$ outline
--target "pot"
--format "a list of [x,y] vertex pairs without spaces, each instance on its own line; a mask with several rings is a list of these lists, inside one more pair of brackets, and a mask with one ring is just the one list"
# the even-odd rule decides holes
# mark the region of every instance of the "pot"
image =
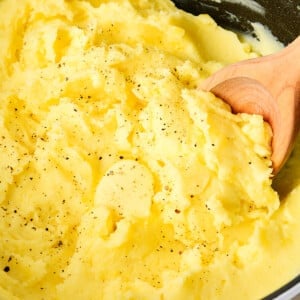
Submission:
[[[279,41],[285,45],[293,41],[296,37],[300,35],[300,0],[278,0],[274,1],[266,0],[250,0],[246,1],[232,0],[172,0],[177,7],[195,15],[203,13],[208,14],[222,27],[239,33],[250,34],[255,37],[255,32],[251,22],[258,22],[266,26]],[[300,273],[298,276],[285,285],[276,290],[271,294],[262,299],[265,300],[300,300]]]
[[245,1],[237,0],[173,0],[177,7],[193,14],[207,13],[221,26],[228,29],[239,32],[251,34],[255,35],[251,22],[258,22],[268,27],[276,38],[285,45],[286,45],[295,39],[300,33],[300,0],[278,0],[274,1],[266,0],[243,0]]

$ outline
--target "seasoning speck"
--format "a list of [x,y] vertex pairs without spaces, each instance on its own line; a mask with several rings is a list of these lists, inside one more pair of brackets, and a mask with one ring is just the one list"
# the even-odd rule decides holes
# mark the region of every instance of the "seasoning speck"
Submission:
[[3,270],[5,272],[9,272],[10,271],[10,267],[9,266],[5,266]]

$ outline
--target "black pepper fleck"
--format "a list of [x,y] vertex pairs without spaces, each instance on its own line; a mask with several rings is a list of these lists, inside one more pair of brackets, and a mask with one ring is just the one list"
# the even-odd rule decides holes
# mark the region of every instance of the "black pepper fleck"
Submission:
[[9,266],[5,266],[3,270],[5,272],[9,272],[10,271],[10,267]]

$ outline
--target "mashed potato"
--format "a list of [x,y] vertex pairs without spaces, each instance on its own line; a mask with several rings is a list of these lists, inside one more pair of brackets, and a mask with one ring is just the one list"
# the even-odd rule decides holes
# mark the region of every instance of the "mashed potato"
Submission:
[[58,0],[1,0],[0,5],[0,283],[0,299],[256,299],[266,295],[297,275],[300,269],[300,145],[299,138],[293,154],[282,173],[272,183],[270,153],[271,130],[259,115],[233,115],[228,106],[211,94],[197,89],[202,80],[226,64],[257,56],[246,43],[242,43],[234,33],[220,29],[208,15],[196,17],[178,10],[169,0],[68,1]]

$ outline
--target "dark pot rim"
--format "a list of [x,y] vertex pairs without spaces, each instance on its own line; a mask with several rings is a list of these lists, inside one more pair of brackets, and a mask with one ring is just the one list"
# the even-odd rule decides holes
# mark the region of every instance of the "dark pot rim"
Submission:
[[[280,298],[288,300],[292,298],[290,297],[295,297],[300,294],[300,273],[299,275],[289,282],[267,296],[262,299],[263,300],[271,300],[278,299],[279,297],[283,297],[285,296],[289,298]],[[288,291],[289,292],[295,292],[290,295],[289,295]],[[297,288],[294,290],[295,286]]]
[[172,0],[177,7],[193,14],[207,13],[222,27],[236,31],[255,35],[251,22],[258,22],[266,26],[279,41],[286,45],[293,41],[296,37],[300,35],[300,0],[289,1],[283,0],[269,1],[271,0],[256,0],[252,2],[257,3],[258,7],[261,7],[264,13],[246,6],[240,4],[240,0],[235,2],[227,0],[220,1],[212,0]]

